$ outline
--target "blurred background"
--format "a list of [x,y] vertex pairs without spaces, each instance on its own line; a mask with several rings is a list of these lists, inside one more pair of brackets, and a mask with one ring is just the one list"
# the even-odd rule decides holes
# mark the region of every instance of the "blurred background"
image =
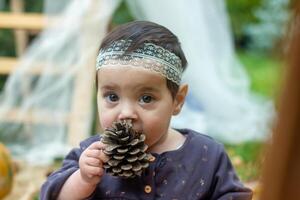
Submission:
[[[273,104],[276,111],[276,101],[280,93],[280,87],[284,66],[285,44],[286,32],[290,15],[290,8],[288,0],[225,0],[225,9],[229,24],[229,28],[235,55],[249,80],[250,93]],[[30,165],[31,156],[24,162],[19,151],[25,150],[16,146],[17,151],[12,149],[15,137],[18,142],[26,141],[28,137],[33,137],[27,133],[33,131],[32,127],[28,128],[25,124],[31,124],[37,118],[44,118],[43,115],[36,117],[31,113],[29,118],[9,112],[2,107],[0,137],[1,141],[6,147],[0,147],[0,154],[0,174],[6,182],[5,189],[0,189],[0,197],[10,190],[12,192],[5,198],[13,199],[36,199],[39,187],[49,173],[61,165],[61,155],[67,150],[63,149],[56,155],[51,155],[54,161],[41,165]],[[2,105],[9,105],[12,99],[6,99],[5,84],[12,74],[18,74],[17,70],[7,69],[6,66],[25,66],[29,59],[25,59],[16,65],[16,58],[28,57],[35,46],[30,45],[39,40],[40,34],[46,25],[38,21],[45,15],[55,15],[49,10],[45,13],[45,7],[46,1],[40,0],[1,0],[0,5],[0,58],[0,90],[2,94]],[[255,195],[260,189],[259,184],[261,168],[264,160],[264,146],[267,141],[263,139],[248,139],[232,142],[217,137],[216,139],[224,143],[227,151],[242,181],[255,190]],[[107,29],[111,29],[120,24],[135,20],[136,16],[126,1],[120,1],[111,7],[102,9],[110,9],[113,14],[107,20]],[[84,136],[93,135],[100,130],[96,111],[95,94],[91,94],[91,103],[80,108],[83,109],[91,107],[91,111],[87,115],[91,116],[88,121],[90,128],[80,130],[90,130]],[[17,135],[7,137],[6,129],[14,123],[20,124],[12,133],[26,128],[26,137]],[[39,72],[34,71],[29,84],[34,85],[39,82]],[[22,15],[10,18],[9,14],[17,14],[19,13],[38,14],[29,19]],[[71,65],[75,60],[65,63],[62,58],[58,65]],[[40,127],[33,130],[51,129],[48,120],[46,124],[50,127]],[[68,45],[61,48],[67,50],[72,50],[74,46]],[[36,177],[36,181],[28,184],[28,178]],[[93,81],[84,86],[79,86],[80,90],[92,85]],[[73,79],[66,82],[72,82],[72,89],[76,84]],[[40,62],[44,61],[42,56],[36,56]],[[79,121],[85,119],[84,113],[79,117]],[[66,9],[71,1],[64,1]],[[59,135],[69,141],[70,136]],[[63,121],[64,117],[55,115],[59,120]],[[22,18],[26,21],[27,25],[22,25]],[[78,140],[69,142],[74,146]],[[44,81],[46,85],[50,84],[53,82]],[[57,36],[59,30],[54,26]],[[22,72],[18,75],[16,79],[20,79]],[[19,95],[13,93],[12,98]],[[71,137],[77,137],[76,132]],[[30,69],[26,65],[23,69]],[[42,42],[43,46],[49,45]],[[89,64],[94,66],[94,61]],[[24,109],[24,114],[29,110]],[[10,87],[6,86],[7,92]],[[90,75],[87,79],[94,77]],[[79,92],[77,96],[83,94]],[[67,128],[63,126],[63,131]],[[80,139],[83,135],[78,135]],[[86,59],[91,58],[87,55]],[[69,94],[69,103],[71,98]],[[22,105],[17,103],[13,105]],[[73,129],[77,128],[76,124]],[[13,78],[11,82],[12,88]]]

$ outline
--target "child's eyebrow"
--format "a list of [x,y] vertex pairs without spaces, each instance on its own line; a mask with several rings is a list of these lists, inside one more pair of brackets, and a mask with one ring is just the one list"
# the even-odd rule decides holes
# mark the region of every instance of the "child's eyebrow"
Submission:
[[141,86],[136,89],[139,91],[144,91],[155,92],[159,92],[159,89],[155,87],[143,86]]
[[104,85],[99,88],[102,90],[113,90],[117,88],[117,86],[115,85]]

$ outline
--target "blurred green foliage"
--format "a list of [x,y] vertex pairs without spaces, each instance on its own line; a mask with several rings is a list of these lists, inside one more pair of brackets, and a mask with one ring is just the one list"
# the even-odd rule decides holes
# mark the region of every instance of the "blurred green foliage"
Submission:
[[278,96],[281,80],[281,76],[283,69],[283,61],[278,57],[260,53],[260,54],[254,52],[244,51],[238,51],[238,57],[240,61],[243,65],[249,76],[251,83],[251,89],[254,93],[258,93],[258,94],[275,100]]
[[14,56],[16,55],[15,50],[15,45],[13,32],[12,30],[8,30],[0,29],[0,56]]
[[230,144],[225,145],[226,150],[238,174],[242,181],[247,182],[253,181],[259,179],[262,166],[263,158],[263,150],[264,144],[261,142],[245,142],[247,143],[237,144]]
[[25,3],[25,11],[28,12],[42,12],[44,4],[44,0],[26,0],[24,1]]
[[126,23],[132,21],[134,21],[134,18],[130,12],[130,11],[125,1],[122,1],[121,3],[115,12],[112,19],[112,25],[114,26]]
[[245,35],[244,28],[245,26],[250,23],[254,23],[258,21],[259,20],[255,17],[254,12],[260,5],[262,0],[237,0],[239,1],[233,0],[226,0],[227,8],[229,15],[230,20],[232,29],[234,36],[235,43],[237,47],[244,47],[248,41],[246,41],[250,39]]
[[7,79],[7,76],[5,76],[1,75],[0,78],[0,90],[1,92],[4,87],[5,83]]
[[[24,1],[25,11],[26,12],[42,12],[43,6],[43,4],[44,0],[22,0]],[[10,11],[11,9],[10,10],[10,5],[11,1],[9,0],[4,0],[4,6],[3,11]]]
[[[251,90],[255,93],[262,96],[272,99],[276,100],[278,98],[279,90],[280,90],[281,76],[283,69],[283,62],[280,58],[266,54],[258,53],[247,51],[238,51],[237,56],[240,61],[244,67],[249,76],[251,83]],[[240,144],[226,144],[225,147],[238,174],[241,179],[246,182],[257,180],[259,179],[263,163],[263,152],[264,142],[247,142]]]

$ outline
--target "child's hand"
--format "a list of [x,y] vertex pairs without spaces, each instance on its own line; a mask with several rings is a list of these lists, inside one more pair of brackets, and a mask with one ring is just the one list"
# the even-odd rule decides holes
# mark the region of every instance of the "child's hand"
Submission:
[[108,157],[101,151],[103,150],[105,146],[102,142],[98,141],[93,143],[85,150],[84,150],[79,159],[79,161],[80,173],[83,180],[87,183],[93,185],[95,185],[100,182],[102,176],[103,176],[104,172],[103,163],[107,162],[108,161]]

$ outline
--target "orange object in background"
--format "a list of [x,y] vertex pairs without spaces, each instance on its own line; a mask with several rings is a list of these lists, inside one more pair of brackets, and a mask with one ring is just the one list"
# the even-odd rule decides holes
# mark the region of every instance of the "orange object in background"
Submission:
[[1,143],[0,144],[0,199],[1,199],[8,195],[10,192],[12,188],[13,182],[13,167],[9,152],[7,148]]

